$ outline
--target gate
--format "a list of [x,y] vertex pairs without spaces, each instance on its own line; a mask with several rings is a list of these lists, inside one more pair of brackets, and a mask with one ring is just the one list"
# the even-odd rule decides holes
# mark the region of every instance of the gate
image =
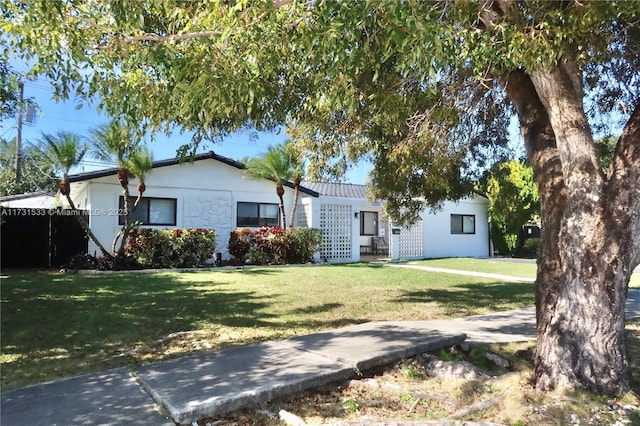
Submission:
[[51,210],[36,208],[32,209],[24,208],[7,208],[1,207],[0,212],[1,216],[0,243],[0,265],[2,269],[13,268],[30,268],[59,267],[67,262],[75,255],[88,252],[88,239],[76,216],[80,213],[88,219],[86,212],[79,211],[55,209]]
[[329,262],[347,262],[352,261],[352,209],[351,205],[332,204],[322,204],[320,207],[320,227],[323,231],[321,248],[320,253],[321,258]]

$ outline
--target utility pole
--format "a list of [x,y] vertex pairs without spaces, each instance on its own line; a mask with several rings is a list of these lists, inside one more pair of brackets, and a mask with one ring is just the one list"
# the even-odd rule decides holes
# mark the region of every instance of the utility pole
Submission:
[[22,125],[23,117],[23,106],[24,88],[24,84],[21,80],[18,83],[19,92],[17,125],[16,146],[15,171],[16,177],[16,183],[19,183],[21,176],[20,172],[21,154]]

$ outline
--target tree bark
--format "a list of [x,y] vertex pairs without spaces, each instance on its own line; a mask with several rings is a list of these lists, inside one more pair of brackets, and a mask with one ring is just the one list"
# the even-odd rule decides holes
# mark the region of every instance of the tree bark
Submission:
[[[627,370],[628,364],[624,334],[624,306],[626,290],[637,252],[633,247],[639,232],[632,232],[632,212],[622,218],[619,210],[638,205],[619,198],[622,187],[633,188],[626,191],[628,199],[633,192],[637,198],[638,178],[628,177],[629,171],[615,183],[613,179],[607,180],[600,170],[593,149],[593,141],[582,105],[581,77],[572,63],[565,63],[551,70],[541,70],[528,75],[521,71],[511,72],[504,86],[509,98],[516,107],[529,160],[534,170],[541,200],[542,229],[536,286],[537,330],[538,337],[534,368],[536,384],[539,389],[582,388],[605,394],[620,394],[629,389]],[[638,154],[634,144],[627,144]],[[640,166],[636,159],[636,171]]]
[[[122,227],[120,232],[115,236],[112,245],[112,252],[117,256],[121,255],[124,251],[124,247],[130,231],[129,220],[128,221],[130,203],[129,198],[128,181],[126,185],[121,183],[123,190],[123,209],[124,223]],[[119,245],[118,246],[118,241],[122,238]]]
[[293,202],[290,214],[289,226],[293,227],[295,222],[295,216],[297,208],[297,206],[299,198],[299,190],[300,184],[301,182],[300,177],[296,176],[293,180],[294,188],[294,195]]
[[286,215],[283,196],[285,191],[284,192],[284,188],[281,184],[277,184],[276,191],[279,198],[279,207],[280,213],[282,220],[282,228],[285,229],[287,228]]

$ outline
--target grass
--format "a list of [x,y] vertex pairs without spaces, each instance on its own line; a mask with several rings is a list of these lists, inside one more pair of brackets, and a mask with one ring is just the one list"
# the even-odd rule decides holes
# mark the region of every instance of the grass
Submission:
[[137,365],[203,350],[215,350],[225,347],[309,333],[356,323],[383,320],[424,320],[471,315],[532,305],[534,301],[533,284],[497,282],[493,280],[363,264],[353,265],[247,269],[176,273],[80,275],[41,272],[7,274],[0,279],[2,303],[1,388],[6,389],[123,365]]
[[[425,266],[458,270],[463,270],[480,272],[507,275],[518,277],[535,278],[536,276],[537,267],[535,263],[523,263],[514,261],[504,260],[465,258],[444,258],[440,259],[428,259],[408,262],[414,264]],[[628,287],[640,288],[640,273],[633,273]]]

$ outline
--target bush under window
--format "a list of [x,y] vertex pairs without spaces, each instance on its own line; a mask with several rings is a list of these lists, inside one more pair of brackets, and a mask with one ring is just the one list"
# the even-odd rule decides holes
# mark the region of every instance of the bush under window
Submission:
[[125,249],[125,254],[132,257],[144,268],[178,268],[204,266],[207,260],[212,258],[216,243],[216,231],[209,229],[186,229],[182,228],[170,230],[166,229],[160,230],[144,228],[131,231]]
[[286,230],[280,227],[263,227],[256,230],[245,228],[238,229],[231,232],[229,243],[229,252],[239,263],[244,264],[264,265],[269,264],[299,264],[312,262],[321,242],[321,230],[312,228],[290,228]]

